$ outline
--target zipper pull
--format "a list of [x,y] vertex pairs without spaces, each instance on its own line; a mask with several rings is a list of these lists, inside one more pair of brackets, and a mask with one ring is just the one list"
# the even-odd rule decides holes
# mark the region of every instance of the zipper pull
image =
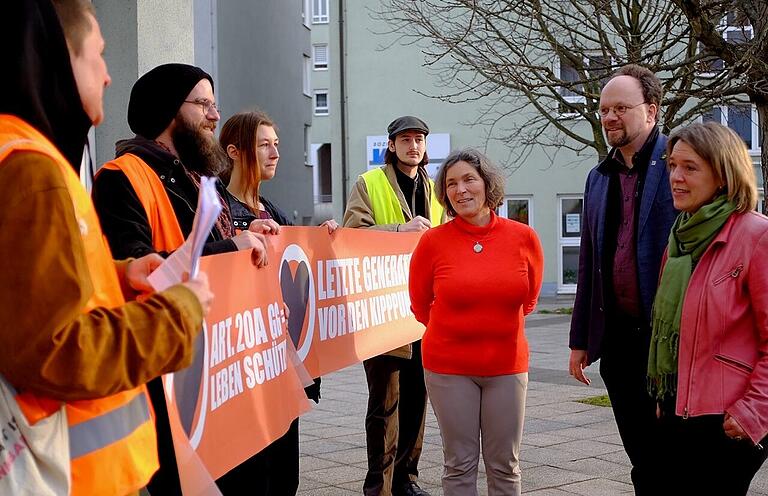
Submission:
[[733,271],[732,270],[731,277],[735,278],[738,277],[738,276],[743,269],[743,265],[739,264],[741,265],[737,266]]
[[684,408],[683,417],[681,417],[685,420],[687,420],[689,417],[688,412],[688,408],[686,407]]

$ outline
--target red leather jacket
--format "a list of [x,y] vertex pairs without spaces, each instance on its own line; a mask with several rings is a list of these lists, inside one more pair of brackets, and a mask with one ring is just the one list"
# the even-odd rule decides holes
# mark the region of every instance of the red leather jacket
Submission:
[[697,264],[690,281],[683,305],[680,336],[676,414],[684,417],[728,413],[737,420],[753,442],[757,443],[768,434],[768,218],[755,212],[733,214]]

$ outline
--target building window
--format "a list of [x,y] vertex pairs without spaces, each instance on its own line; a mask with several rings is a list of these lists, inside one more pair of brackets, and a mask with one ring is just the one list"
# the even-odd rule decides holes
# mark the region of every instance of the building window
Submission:
[[313,60],[314,58],[313,66],[314,70],[328,70],[328,44],[314,44],[313,47]]
[[583,200],[581,196],[564,196],[559,198],[558,255],[558,293],[575,294],[578,276],[579,253],[582,222]]
[[[745,15],[730,12],[720,20],[719,30],[722,34],[723,38],[729,43],[738,44],[742,43],[753,38],[754,32],[749,20]],[[723,70],[725,65],[723,60],[713,56],[709,56],[702,59],[702,77],[713,77],[719,72]],[[701,52],[702,48],[699,44],[699,49]]]
[[725,106],[715,106],[706,114],[701,117],[703,122],[713,121],[729,127],[734,131],[743,139],[751,153],[760,153],[760,145],[761,131],[759,123],[759,118],[756,107],[747,103],[743,104],[732,104]]
[[[585,102],[582,85],[576,83],[579,79],[578,71],[564,58],[560,58],[558,67],[560,80],[571,84],[559,87],[559,92],[565,102],[576,105],[583,105]],[[574,112],[567,105],[561,104],[560,113],[565,114]]]
[[311,60],[309,56],[303,54],[303,79],[302,83],[304,96],[311,96]]
[[313,171],[313,180],[314,204],[329,203],[333,202],[332,187],[331,143],[324,143],[311,145],[314,170]]
[[599,100],[599,91],[607,82],[613,67],[613,61],[611,57],[600,55],[586,55],[583,59],[583,67],[586,72],[586,76],[590,82],[594,82],[598,84],[594,91],[585,90],[579,71],[565,58],[560,57],[556,69],[559,79],[566,84],[558,89],[559,93],[564,101],[559,104],[559,113],[565,116],[578,114],[579,109],[583,108],[587,100],[585,94],[594,93],[591,97]]
[[319,90],[314,92],[314,115],[329,115],[329,109],[328,94],[327,90]]
[[312,0],[312,23],[316,24],[329,23],[329,4],[328,0]]
[[530,226],[532,226],[532,220],[533,218],[531,209],[532,203],[532,199],[529,197],[506,197],[500,206],[498,214],[502,216]]

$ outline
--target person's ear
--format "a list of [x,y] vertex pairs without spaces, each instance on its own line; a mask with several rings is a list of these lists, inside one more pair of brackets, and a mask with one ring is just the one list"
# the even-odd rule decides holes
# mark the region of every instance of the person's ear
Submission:
[[233,144],[228,144],[226,148],[226,152],[229,158],[233,160],[238,160],[239,158],[239,151],[235,145]]
[[658,113],[659,109],[658,105],[651,103],[653,104],[649,104],[649,115],[652,121],[654,122],[658,120]]
[[389,141],[388,139],[388,148],[390,152],[395,152],[395,145],[394,141],[390,139]]

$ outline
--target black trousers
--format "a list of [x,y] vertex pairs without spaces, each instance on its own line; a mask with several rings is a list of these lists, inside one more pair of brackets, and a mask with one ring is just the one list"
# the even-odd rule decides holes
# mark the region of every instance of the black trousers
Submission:
[[418,463],[422,449],[426,412],[426,391],[421,355],[421,341],[413,343],[413,355],[411,359],[405,359],[383,355],[363,361],[369,392],[368,406],[365,421],[368,463],[368,471],[364,482],[363,491],[366,496],[392,495],[392,489],[418,479]]
[[650,330],[646,324],[627,316],[613,318],[606,330],[600,362],[600,374],[608,391],[619,432],[624,448],[632,463],[631,476],[636,495],[650,495],[657,496],[654,487],[658,478],[658,425],[656,417],[656,403],[647,392],[647,370],[650,339]]
[[285,434],[258,453],[216,480],[216,484],[223,495],[280,496],[292,496],[297,493],[299,482],[299,419],[295,419]]
[[737,441],[726,436],[723,427],[724,415],[709,415],[684,419],[666,411],[660,422],[663,449],[659,451],[667,457],[664,463],[668,471],[667,483],[656,492],[661,495],[688,494],[742,496],[747,495],[751,481],[766,459],[768,452],[765,448],[768,437],[762,440],[759,446],[753,445],[749,439]]

